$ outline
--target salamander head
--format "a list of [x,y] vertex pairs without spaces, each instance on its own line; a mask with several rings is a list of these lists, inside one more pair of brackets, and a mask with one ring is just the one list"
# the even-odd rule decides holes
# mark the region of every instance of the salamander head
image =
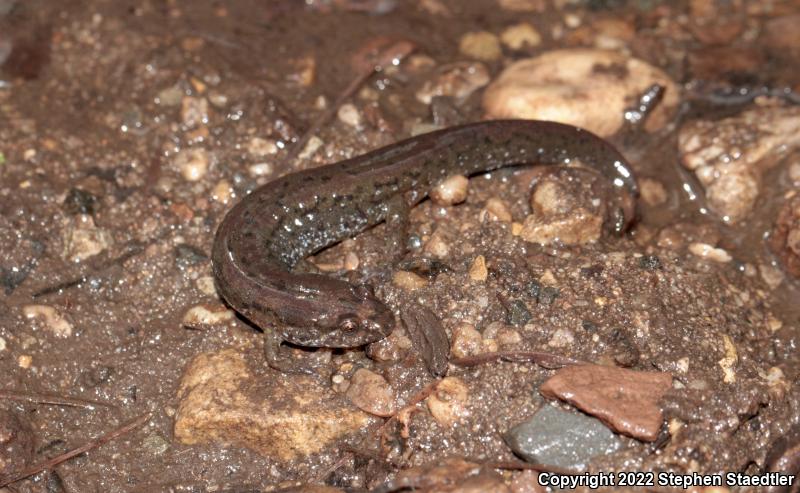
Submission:
[[395,325],[395,317],[390,308],[374,296],[370,289],[365,286],[355,286],[339,281],[335,290],[329,285],[327,290],[320,292],[315,297],[315,305],[323,309],[313,317],[314,321],[313,325],[296,323],[296,328],[287,327],[283,332],[283,338],[289,342],[303,346],[318,347],[345,348],[362,346],[383,339],[391,333]]

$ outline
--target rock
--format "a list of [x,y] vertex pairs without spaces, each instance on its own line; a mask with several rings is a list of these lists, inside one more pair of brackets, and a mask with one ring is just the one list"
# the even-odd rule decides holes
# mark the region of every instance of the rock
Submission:
[[356,129],[362,127],[362,119],[361,114],[356,106],[351,103],[346,103],[341,105],[337,112],[337,116],[340,121],[345,124]]
[[182,376],[178,392],[179,401],[174,428],[174,437],[185,445],[214,443],[247,447],[273,460],[288,461],[302,458],[336,445],[341,438],[359,432],[371,424],[374,419],[368,414],[354,408],[342,397],[312,378],[298,375],[286,375],[268,370],[270,375],[256,375],[248,366],[242,354],[233,349],[226,349],[213,353],[205,353],[198,356],[190,363]]
[[106,230],[102,228],[97,228],[92,217],[88,215],[79,214],[73,217],[66,218],[63,233],[64,250],[63,256],[73,262],[80,262],[98,254],[102,252],[111,246],[112,242],[111,234]]
[[224,324],[234,319],[235,315],[233,311],[228,309],[223,304],[202,304],[191,307],[184,315],[181,324],[188,328],[201,330],[208,329]]
[[374,415],[386,417],[393,415],[397,410],[397,404],[394,391],[384,377],[364,368],[360,368],[354,374],[351,379],[350,385],[346,393],[347,398],[356,406],[362,410]]
[[725,263],[729,262],[733,259],[726,250],[712,246],[706,243],[695,242],[688,245],[689,252],[698,257],[720,263]]
[[469,391],[465,383],[459,377],[445,377],[436,387],[436,391],[426,399],[426,403],[429,410],[434,419],[441,425],[445,427],[449,427],[467,418],[470,414],[467,408],[469,400]]
[[578,179],[577,170],[562,169],[547,173],[536,183],[531,199],[532,213],[525,218],[520,235],[525,241],[546,245],[556,242],[568,245],[581,245],[597,241],[601,237],[605,208],[605,201],[599,200],[591,179],[584,180]]
[[610,454],[621,448],[622,443],[613,433],[598,420],[581,414],[564,411],[552,406],[546,405],[529,420],[511,429],[504,437],[505,441],[514,452],[528,462],[567,469],[579,472],[584,471],[593,457]]
[[678,86],[661,70],[635,58],[630,58],[612,51],[592,49],[567,49],[548,52],[536,57],[519,61],[507,67],[484,92],[483,106],[488,119],[514,118],[551,120],[583,127],[603,137],[611,136],[623,127],[624,113],[653,83],[665,86],[664,98],[645,122],[644,127],[647,131],[657,131],[668,122],[680,99]]
[[615,431],[645,441],[653,441],[657,438],[663,422],[663,416],[658,402],[672,386],[672,378],[670,374],[661,372],[646,372],[599,365],[576,365],[560,369],[540,387],[540,393],[548,397],[560,399],[570,403],[585,412],[600,419]]
[[466,56],[477,60],[486,61],[493,61],[498,59],[502,56],[502,52],[499,39],[493,33],[485,31],[480,31],[476,32],[470,32],[463,35],[459,43],[459,51]]
[[706,198],[711,209],[725,221],[732,224],[748,216],[753,209],[760,192],[763,173],[778,164],[782,158],[800,145],[800,106],[784,107],[763,107],[745,111],[736,116],[717,121],[707,120],[698,120],[683,126],[679,133],[679,150],[683,167],[693,171],[705,189]]
[[13,412],[0,409],[0,481],[14,476],[23,470],[30,463],[34,453],[35,440],[32,427],[23,416]]
[[462,175],[453,175],[445,179],[436,185],[429,193],[430,199],[438,205],[450,206],[461,203],[465,201],[469,190],[469,182],[468,178]]
[[474,281],[481,282],[485,281],[488,276],[488,271],[485,258],[483,255],[478,255],[473,261],[469,269],[469,278]]
[[509,27],[504,30],[500,37],[502,42],[507,46],[513,50],[520,50],[527,47],[535,47],[540,45],[542,41],[541,36],[537,30],[527,22],[523,22]]
[[396,271],[393,277],[393,283],[397,286],[407,291],[413,291],[427,286],[428,282],[426,279],[414,273],[406,271]]
[[210,157],[207,151],[201,148],[191,148],[180,151],[175,157],[173,161],[174,165],[186,181],[197,181],[202,179],[207,173],[209,166]]
[[57,311],[53,307],[45,305],[27,305],[23,307],[23,313],[27,319],[39,319],[43,321],[46,328],[55,336],[59,338],[66,338],[72,335],[73,331],[73,324],[62,314]]
[[276,154],[278,151],[278,147],[276,141],[272,139],[266,139],[259,137],[254,137],[247,143],[247,150],[249,154],[255,157],[260,158]]
[[202,97],[198,97],[184,96],[181,102],[181,122],[188,128],[193,128],[207,123],[209,118],[208,109],[208,101]]
[[459,62],[440,66],[436,71],[433,78],[425,83],[416,93],[416,99],[425,104],[430,104],[435,96],[446,96],[451,97],[458,101],[462,101],[469,97],[473,92],[489,83],[490,77],[488,69],[481,62]]
[[482,210],[479,218],[482,222],[486,220],[491,220],[509,223],[513,221],[513,218],[508,205],[505,201],[496,197],[492,197],[487,200],[485,207]]
[[480,332],[476,330],[474,326],[463,323],[455,327],[452,332],[451,349],[452,355],[457,358],[461,358],[481,353],[482,341],[482,336]]
[[638,180],[640,191],[640,195],[644,203],[652,207],[662,206],[666,203],[669,197],[666,189],[660,181],[651,178],[643,177]]
[[780,260],[783,267],[788,273],[796,278],[800,278],[800,193],[792,197],[784,203],[778,214],[775,224],[768,242],[770,247],[773,252]]

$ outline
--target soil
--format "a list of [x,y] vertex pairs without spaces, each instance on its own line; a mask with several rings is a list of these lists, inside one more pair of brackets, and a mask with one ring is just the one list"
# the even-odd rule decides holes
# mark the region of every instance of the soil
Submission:
[[[656,133],[628,127],[609,139],[630,159],[638,177],[663,186],[664,202],[639,201],[639,219],[623,238],[605,233],[596,243],[544,246],[524,241],[516,230],[529,212],[530,188],[542,177],[521,167],[471,178],[466,203],[448,206],[425,201],[412,211],[408,259],[434,258],[435,262],[387,263],[385,226],[380,225],[316,255],[311,261],[332,275],[369,282],[394,310],[420,302],[439,316],[455,351],[463,348],[465,327],[479,331],[484,349],[547,352],[586,362],[673,374],[673,386],[660,402],[665,423],[655,443],[619,435],[623,448],[591,462],[591,471],[764,472],[771,454],[781,454],[780,438],[800,424],[799,285],[766,242],[781,208],[797,187],[788,170],[799,155],[789,151],[763,177],[756,207],[744,221],[729,225],[708,211],[695,178],[679,164],[677,132],[683,122],[732,116],[755,103],[748,98],[711,97],[713,88],[787,91],[800,86],[795,62],[800,42],[780,21],[800,14],[797,2],[771,2],[769,8],[737,2],[560,1],[207,1],[0,0],[0,391],[0,413],[5,428],[19,427],[26,443],[12,443],[8,450],[34,449],[4,462],[0,449],[0,483],[30,466],[78,447],[148,412],[148,423],[97,448],[7,487],[9,492],[264,491],[297,483],[370,490],[394,479],[400,470],[429,467],[455,455],[479,464],[518,461],[502,435],[549,403],[537,390],[556,370],[527,362],[491,362],[470,367],[451,365],[447,374],[468,390],[466,410],[454,425],[423,405],[377,432],[374,424],[334,440],[320,451],[282,459],[242,436],[176,433],[176,421],[186,417],[187,369],[198,356],[234,348],[264,385],[241,390],[252,402],[269,401],[272,379],[293,379],[265,367],[261,330],[229,312],[214,291],[209,254],[217,225],[231,205],[256,187],[284,174],[333,162],[386,145],[436,123],[448,125],[481,119],[481,90],[426,105],[414,95],[445,65],[469,60],[458,41],[474,30],[498,34],[524,19],[542,35],[541,45],[509,48],[482,61],[493,79],[508,63],[557,48],[592,46],[601,27],[617,22],[631,31],[624,45],[628,53],[662,69],[683,87],[682,102],[672,122]],[[360,367],[382,375],[400,409],[434,381],[401,327],[395,337],[367,348],[323,353],[336,370],[314,378],[350,410],[346,383]],[[397,64],[370,76],[347,102],[362,118],[356,126],[343,110],[323,125],[295,159],[286,159],[292,146],[359,73],[353,57],[380,36],[410,40],[417,50]],[[515,493],[530,474],[511,467],[485,480]],[[693,253],[688,244],[699,242],[723,249],[731,260],[719,261]],[[587,174],[565,172],[553,178],[582,195]],[[510,222],[487,210],[487,203],[504,202]],[[213,314],[195,323],[185,318],[197,306]],[[719,13],[702,19],[703,7]]]

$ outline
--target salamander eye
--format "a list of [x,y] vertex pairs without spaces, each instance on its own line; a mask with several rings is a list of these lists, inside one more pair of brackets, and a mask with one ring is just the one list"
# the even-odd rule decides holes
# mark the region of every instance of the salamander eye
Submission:
[[359,324],[357,319],[351,316],[341,316],[338,324],[339,328],[344,331],[352,331],[358,328]]

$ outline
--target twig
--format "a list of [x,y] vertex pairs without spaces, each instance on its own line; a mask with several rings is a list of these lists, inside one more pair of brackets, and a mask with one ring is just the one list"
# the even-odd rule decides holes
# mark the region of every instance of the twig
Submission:
[[0,389],[0,399],[51,405],[59,406],[76,407],[91,409],[98,407],[115,408],[116,406],[106,403],[84,399],[64,396],[46,393],[36,393],[21,391],[4,389]]
[[96,439],[90,441],[82,446],[57,456],[42,463],[30,467],[10,479],[0,482],[0,488],[29,477],[45,470],[51,469],[60,464],[74,457],[99,447],[121,436],[126,434],[143,425],[151,418],[151,413],[146,413],[110,432]]
[[458,366],[471,367],[494,362],[500,360],[508,362],[513,362],[524,363],[531,362],[548,369],[555,369],[573,365],[588,364],[580,360],[545,352],[531,351],[509,351],[507,352],[493,352],[459,358],[449,361]]
[[[282,166],[295,159],[301,152],[309,140],[326,124],[331,120],[345,101],[355,94],[362,85],[375,73],[384,69],[389,65],[406,56],[415,48],[410,41],[401,40],[391,43],[388,47],[379,45],[379,52],[369,62],[365,60],[356,64],[358,72],[356,76],[337,98],[312,124],[294,143],[280,162]],[[386,45],[386,38],[378,41]]]

